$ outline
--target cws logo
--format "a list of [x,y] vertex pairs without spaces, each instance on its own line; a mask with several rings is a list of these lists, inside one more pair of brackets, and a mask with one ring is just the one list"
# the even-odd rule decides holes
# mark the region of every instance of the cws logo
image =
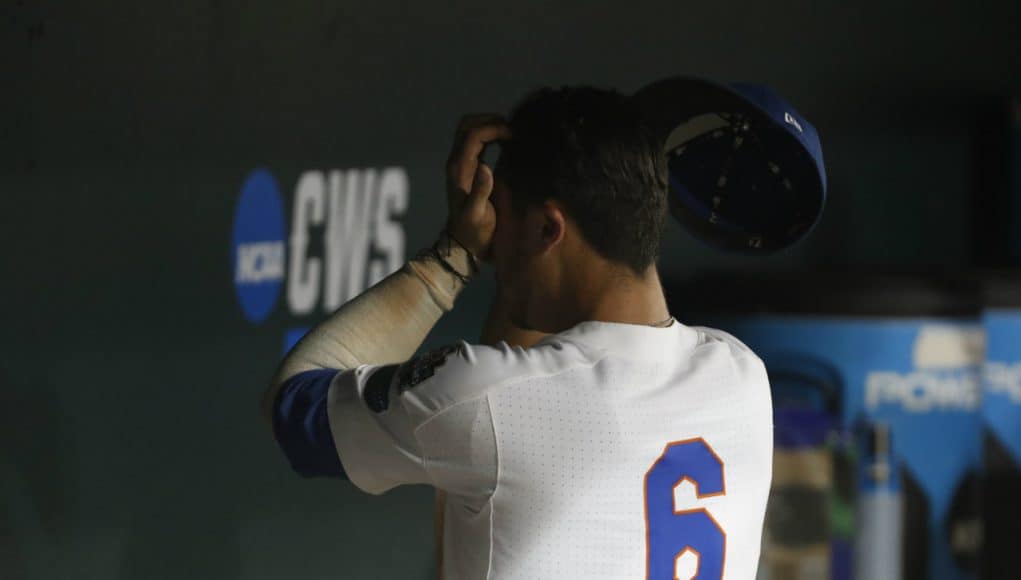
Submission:
[[980,329],[933,326],[923,326],[916,337],[913,348],[913,361],[914,371],[906,373],[891,371],[874,371],[867,375],[865,388],[866,404],[870,411],[885,405],[899,406],[908,413],[925,413],[936,410],[949,411],[971,411],[977,409],[981,402],[980,382],[977,370],[984,354],[984,332]]
[[359,169],[304,172],[299,178],[294,190],[288,235],[283,199],[277,179],[265,168],[254,169],[244,180],[234,214],[231,257],[235,290],[245,319],[256,324],[265,321],[274,310],[283,290],[289,313],[298,317],[309,314],[318,306],[325,312],[330,312],[399,268],[404,261],[405,232],[399,220],[408,207],[409,183],[404,168],[392,167],[383,169]]

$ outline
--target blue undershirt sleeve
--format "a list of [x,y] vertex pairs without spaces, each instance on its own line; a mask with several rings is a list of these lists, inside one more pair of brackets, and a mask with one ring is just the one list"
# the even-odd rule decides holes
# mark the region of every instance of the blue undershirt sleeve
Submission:
[[339,371],[335,369],[317,369],[299,373],[286,380],[279,391],[273,410],[273,428],[276,439],[294,471],[305,477],[332,477],[347,478],[333,439],[327,413],[327,400],[330,384]]

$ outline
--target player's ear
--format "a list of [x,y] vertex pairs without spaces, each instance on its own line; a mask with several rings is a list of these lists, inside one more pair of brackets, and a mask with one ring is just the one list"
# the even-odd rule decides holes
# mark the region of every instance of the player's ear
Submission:
[[551,201],[546,201],[540,207],[538,225],[538,243],[540,252],[546,251],[558,245],[563,239],[566,232],[566,216],[561,206],[555,202]]

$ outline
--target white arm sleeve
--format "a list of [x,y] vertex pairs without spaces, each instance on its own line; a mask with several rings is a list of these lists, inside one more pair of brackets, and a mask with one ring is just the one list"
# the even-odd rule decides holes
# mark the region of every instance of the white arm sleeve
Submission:
[[[291,351],[282,362],[272,384],[277,385],[299,372],[321,368],[349,369],[362,364],[381,364],[403,362],[413,355],[444,312],[452,309],[455,298],[463,288],[463,282],[428,255],[409,260],[403,267],[343,306],[311,330]],[[451,243],[444,235],[437,246],[444,258],[459,272],[466,273],[471,271],[470,257],[467,251]]]

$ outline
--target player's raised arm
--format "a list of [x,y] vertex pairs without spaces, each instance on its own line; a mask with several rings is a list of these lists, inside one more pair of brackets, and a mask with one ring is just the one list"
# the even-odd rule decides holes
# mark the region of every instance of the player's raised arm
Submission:
[[312,329],[285,357],[262,398],[263,413],[293,467],[304,475],[337,475],[343,473],[330,434],[327,406],[329,387],[340,371],[355,369],[361,365],[387,365],[406,361],[418,348],[444,312],[451,309],[457,296],[478,269],[477,256],[487,256],[495,227],[495,212],[489,200],[493,187],[493,171],[478,159],[487,143],[509,137],[509,130],[497,115],[477,115],[464,118],[458,127],[447,166],[448,221],[439,239],[431,248],[422,251],[400,269],[343,306]]

